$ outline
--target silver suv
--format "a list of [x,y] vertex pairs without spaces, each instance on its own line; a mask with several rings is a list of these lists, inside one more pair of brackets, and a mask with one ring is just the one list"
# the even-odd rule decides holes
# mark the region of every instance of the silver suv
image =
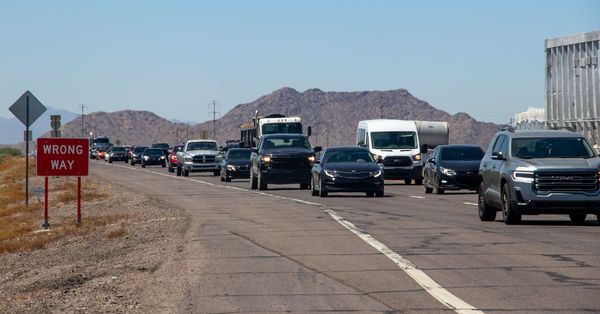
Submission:
[[481,162],[479,171],[481,182],[478,191],[478,200],[479,216],[482,221],[495,221],[496,211],[501,211],[505,224],[515,224],[520,222],[522,215],[553,214],[568,214],[573,223],[582,224],[588,214],[596,215],[600,224],[600,199],[599,180],[600,160],[589,143],[581,134],[564,131],[528,131],[516,132],[502,131],[496,134]]

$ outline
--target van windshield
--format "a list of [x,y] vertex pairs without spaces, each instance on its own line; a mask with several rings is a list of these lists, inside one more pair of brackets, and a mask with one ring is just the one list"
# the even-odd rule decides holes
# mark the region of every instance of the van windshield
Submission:
[[417,148],[416,133],[411,131],[388,131],[386,132],[371,132],[371,137],[372,147],[376,149],[413,149]]

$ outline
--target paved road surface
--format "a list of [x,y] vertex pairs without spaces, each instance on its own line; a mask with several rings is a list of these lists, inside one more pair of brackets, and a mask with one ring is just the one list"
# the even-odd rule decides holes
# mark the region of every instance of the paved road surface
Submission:
[[225,183],[210,174],[193,174],[188,178],[178,177],[159,167],[140,168],[127,165],[92,162],[92,170],[105,178],[114,178],[134,191],[178,204],[190,213],[191,227],[181,258],[166,266],[174,269],[171,285],[184,281],[178,289],[186,291],[174,296],[157,283],[156,308],[171,311],[214,313],[237,312],[387,312],[462,312],[449,307],[460,306],[465,313],[481,311],[487,313],[530,312],[549,313],[600,312],[600,230],[595,217],[589,216],[585,226],[573,226],[565,216],[525,216],[522,225],[505,226],[500,220],[493,222],[479,222],[473,193],[424,194],[423,187],[391,183],[386,185],[386,197],[369,199],[361,194],[332,194],[327,198],[312,197],[309,192],[290,185],[270,186],[268,191],[250,191],[248,179]]

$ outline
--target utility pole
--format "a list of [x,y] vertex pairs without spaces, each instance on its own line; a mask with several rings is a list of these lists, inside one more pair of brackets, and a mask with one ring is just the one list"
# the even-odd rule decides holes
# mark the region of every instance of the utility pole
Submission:
[[216,114],[219,112],[216,112],[216,108],[217,102],[213,100],[210,104],[212,105],[212,111],[208,112],[213,114],[213,135],[212,139],[215,140],[216,138]]
[[86,137],[84,131],[84,109],[85,109],[89,108],[87,106],[83,104],[79,104],[78,107],[81,108],[81,118],[82,122],[81,127],[81,137],[84,138]]

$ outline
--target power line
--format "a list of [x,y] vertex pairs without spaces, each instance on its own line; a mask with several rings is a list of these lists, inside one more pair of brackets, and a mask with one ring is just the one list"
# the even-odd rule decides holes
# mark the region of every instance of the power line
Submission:
[[87,106],[83,104],[79,104],[78,107],[81,108],[81,118],[82,122],[81,127],[81,135],[83,139],[85,137],[84,130],[84,109],[85,109],[89,108]]
[[212,139],[215,140],[216,140],[216,114],[220,112],[216,112],[216,110],[217,102],[213,100],[210,104],[213,106],[212,111],[209,111],[209,115],[211,112],[213,116],[213,135]]

